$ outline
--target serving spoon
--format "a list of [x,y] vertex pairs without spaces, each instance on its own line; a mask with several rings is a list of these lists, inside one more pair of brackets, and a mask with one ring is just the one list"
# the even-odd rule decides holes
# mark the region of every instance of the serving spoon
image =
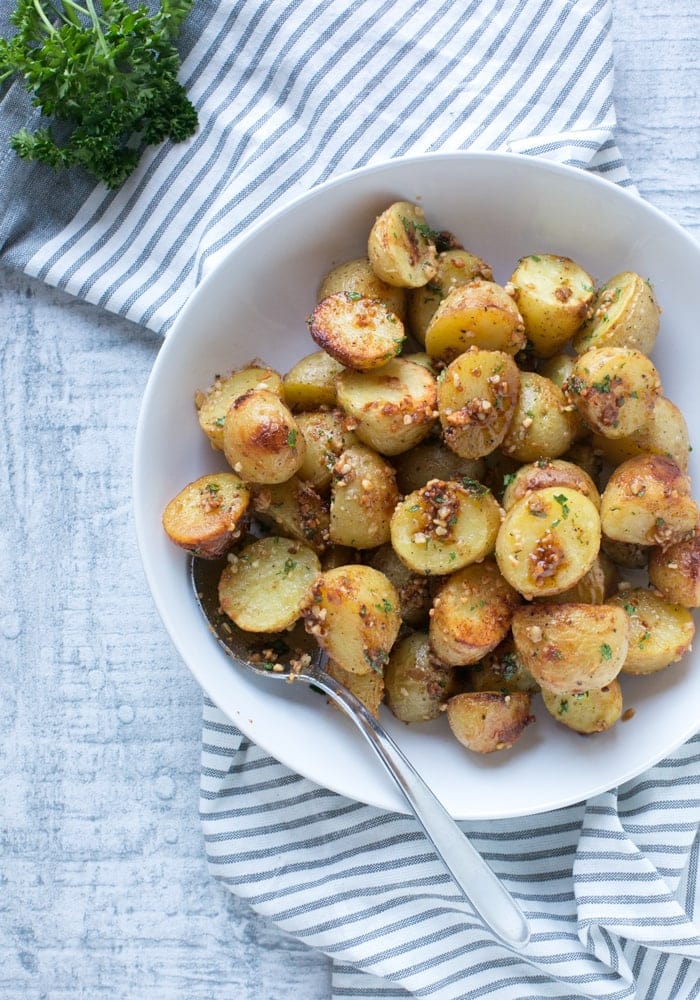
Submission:
[[278,635],[261,637],[238,629],[219,608],[218,581],[225,561],[193,557],[191,561],[191,578],[195,595],[216,639],[237,664],[258,675],[273,679],[305,683],[323,691],[356,725],[404,796],[413,814],[456,885],[495,936],[507,946],[519,950],[526,946],[530,937],[529,925],[521,909],[502,883],[472,845],[403,753],[377,720],[351,692],[322,669],[323,655],[313,639],[300,630],[287,640]]

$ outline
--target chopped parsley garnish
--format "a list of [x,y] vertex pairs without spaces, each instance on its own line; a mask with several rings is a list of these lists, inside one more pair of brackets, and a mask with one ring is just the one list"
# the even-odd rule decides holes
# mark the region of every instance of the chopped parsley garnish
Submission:
[[560,505],[562,512],[562,516],[564,519],[568,518],[570,511],[568,504],[568,497],[562,494],[554,495],[554,500]]
[[607,643],[603,643],[599,648],[600,653],[602,660],[611,660],[613,653],[611,646]]

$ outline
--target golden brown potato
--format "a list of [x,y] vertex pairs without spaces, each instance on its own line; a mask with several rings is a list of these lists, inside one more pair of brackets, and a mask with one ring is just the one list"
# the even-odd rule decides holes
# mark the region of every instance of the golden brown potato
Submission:
[[646,568],[651,550],[650,546],[624,542],[611,539],[604,535],[601,539],[601,549],[612,561],[615,565],[626,568],[641,569]]
[[610,604],[598,605],[576,604],[538,604],[519,607],[513,614],[512,633],[516,648],[525,665],[542,688],[560,694],[588,691],[592,688],[603,688],[619,674],[628,652],[630,630],[627,617],[623,610]]
[[374,271],[368,257],[362,257],[345,262],[335,267],[325,275],[318,290],[317,301],[321,301],[329,295],[344,291],[351,293],[357,293],[367,298],[377,299],[383,302],[389,311],[396,315],[405,323],[407,311],[407,301],[406,290],[381,280]]
[[299,618],[311,599],[312,587],[320,573],[320,564],[317,556],[307,545],[278,536],[268,536],[248,544],[234,557],[230,556],[221,576],[219,587],[220,609],[242,630],[255,633],[280,632],[285,630]]
[[500,523],[501,509],[491,492],[479,483],[431,480],[422,488],[413,492],[397,505],[390,523],[391,542],[396,553],[409,569],[425,575],[450,573],[482,559],[492,551]]
[[601,499],[601,528],[608,538],[637,545],[668,545],[680,540],[694,531],[700,517],[697,506],[690,494],[690,480],[673,461],[663,456],[648,455],[627,460],[615,469],[609,479]]
[[421,287],[433,279],[437,270],[437,253],[433,233],[426,224],[425,215],[421,207],[406,201],[400,201],[393,204],[377,217],[370,231],[368,242],[368,256],[373,270],[380,279],[391,285],[408,288]]
[[574,350],[581,354],[592,348],[613,346],[631,348],[650,355],[654,345],[659,327],[660,311],[650,283],[634,272],[621,272],[610,279],[601,287],[593,304],[593,315],[573,341]]
[[322,574],[313,587],[312,601],[305,613],[307,631],[312,634],[331,659],[346,671],[363,674],[372,670],[382,674],[401,626],[398,595],[394,587],[383,574],[369,566],[354,564],[329,570]]
[[668,602],[690,608],[700,607],[700,535],[696,532],[693,536],[665,548],[655,547],[650,550],[648,563],[649,581],[664,597]]
[[645,454],[660,454],[672,459],[683,471],[687,470],[690,447],[688,429],[684,416],[676,405],[664,397],[658,397],[650,414],[643,425],[630,435],[612,439],[595,433],[591,441],[609,463],[617,465],[630,458]]
[[429,626],[430,645],[433,652],[441,662],[453,666],[466,666],[477,662],[504,640],[509,630],[514,610],[521,602],[520,596],[501,575],[494,559],[486,559],[481,563],[468,566],[450,575],[439,585],[434,599]]
[[462,249],[449,249],[438,254],[436,273],[429,283],[408,293],[408,323],[410,331],[419,343],[423,345],[427,328],[439,304],[453,288],[466,284],[478,277],[489,281],[493,281],[493,273],[489,265],[473,254]]
[[626,589],[608,601],[610,605],[622,610],[627,614],[630,628],[629,650],[622,669],[625,674],[652,674],[681,659],[691,646],[695,630],[693,619],[689,610],[677,604],[669,603],[652,590],[640,587]]
[[526,343],[522,318],[512,298],[503,287],[496,283],[477,279],[466,285],[453,288],[438,306],[426,331],[425,346],[427,352],[431,357],[449,362],[472,346],[488,350],[498,350],[514,356]]
[[368,371],[381,367],[401,352],[405,338],[403,323],[396,315],[388,311],[385,305],[377,299],[365,298],[356,293],[340,292],[329,296],[316,305],[308,321],[310,334],[315,343],[344,366],[360,371]]
[[450,729],[458,741],[469,750],[480,753],[487,753],[510,749],[534,718],[530,713],[530,695],[524,692],[503,693],[482,691],[461,693],[454,696],[447,702],[447,716]]
[[274,530],[276,534],[307,543],[319,556],[329,545],[329,513],[328,502],[321,497],[311,484],[306,483],[296,476],[283,483],[258,486],[253,489],[252,508],[258,521],[263,525]]
[[401,617],[406,624],[414,628],[419,628],[426,624],[432,601],[427,578],[408,569],[398,557],[390,544],[384,544],[373,552],[368,564],[383,573],[393,584],[399,595]]
[[[537,364],[537,373],[553,382],[556,386],[562,389],[567,380],[572,373],[577,359],[571,355],[559,353]],[[591,432],[573,406],[571,413],[575,428],[575,442],[588,438]]]
[[488,454],[501,444],[513,419],[520,386],[520,374],[513,358],[504,352],[471,348],[453,360],[437,379],[437,404],[444,440],[448,447],[463,458],[478,459]]
[[378,453],[364,445],[359,444],[350,447],[341,453],[334,467],[330,511],[330,538],[333,543],[359,549],[375,548],[390,540],[390,521],[399,498],[393,468]]
[[499,692],[503,694],[521,691],[533,694],[539,691],[539,686],[519,655],[510,634],[498,647],[477,663],[473,664],[469,672],[469,679],[473,690]]
[[431,652],[427,632],[415,632],[399,640],[393,648],[384,674],[386,703],[394,715],[401,721],[408,723],[424,722],[438,718],[446,702],[460,688],[456,671],[439,662]]
[[345,371],[345,367],[325,351],[321,350],[307,355],[294,365],[284,376],[282,383],[283,398],[293,412],[310,411],[325,406],[334,406],[336,402],[336,379],[341,372]]
[[484,463],[480,460],[469,460],[463,458],[445,446],[443,442],[437,439],[432,438],[417,445],[408,452],[392,457],[392,463],[396,471],[399,490],[405,495],[423,487],[432,479],[461,481],[463,479],[480,481],[484,470]]
[[269,484],[284,482],[292,477],[299,470],[304,458],[306,446],[295,419],[289,409],[278,395],[269,390],[257,388],[249,391],[234,400],[227,413],[224,429],[224,454],[229,464],[246,482]]
[[614,563],[602,550],[596,558],[590,570],[572,587],[561,593],[538,599],[547,602],[560,604],[564,603],[601,604],[618,591],[619,573]]
[[561,459],[541,459],[537,461],[521,466],[517,472],[508,477],[502,501],[502,505],[507,512],[519,498],[520,499],[529,492],[548,487],[559,486],[577,490],[592,501],[596,507],[600,507],[600,495],[594,482],[584,470],[571,462]]
[[250,491],[240,478],[232,473],[213,473],[196,480],[185,487],[166,506],[162,518],[164,530],[175,544],[203,558],[217,558],[229,550],[247,525]]
[[520,259],[510,279],[510,283],[515,290],[515,300],[524,322],[526,334],[536,356],[546,358],[556,354],[592,314],[591,304],[594,297],[594,283],[590,275],[570,258],[549,254],[532,254]]
[[594,503],[580,492],[565,487],[549,487],[529,493],[515,502],[507,513],[498,533],[495,550],[496,557],[501,572],[511,585],[528,599],[555,595],[571,588],[590,570],[599,552],[601,532],[599,515]]
[[600,435],[611,438],[627,437],[647,422],[661,393],[661,382],[658,372],[652,362],[643,353],[628,348],[607,347],[589,350],[579,358],[564,386],[564,392],[586,424]]
[[426,437],[436,421],[436,381],[425,367],[398,357],[374,372],[346,372],[337,378],[338,403],[353,422],[354,430],[358,438],[381,454],[392,456],[409,450]]
[[384,698],[385,684],[384,678],[381,673],[371,670],[366,673],[357,673],[346,670],[332,660],[328,660],[325,665],[325,670],[328,675],[353,694],[375,718],[379,718],[379,710]]
[[340,454],[347,448],[359,443],[355,433],[348,429],[349,421],[341,409],[326,409],[314,411],[297,413],[295,417],[299,429],[305,441],[306,447],[304,459],[298,471],[299,478],[312,485],[321,492],[325,492],[330,488],[334,466]]
[[572,694],[560,694],[542,689],[542,697],[545,708],[556,721],[576,732],[586,735],[604,731],[612,727],[621,716],[623,702],[621,686],[617,680],[613,680],[603,688]]
[[570,448],[576,436],[577,426],[571,406],[567,401],[562,390],[549,380],[536,373],[520,371],[520,394],[516,408],[501,447],[506,455],[520,462],[530,462],[545,458],[559,458]]
[[249,365],[234,371],[225,376],[217,376],[212,385],[204,392],[198,390],[195,394],[195,405],[199,422],[202,429],[209,438],[213,448],[219,450],[224,450],[224,424],[226,415],[233,401],[251,389],[259,388],[268,389],[278,395],[282,395],[282,378],[277,372],[259,362],[254,362]]

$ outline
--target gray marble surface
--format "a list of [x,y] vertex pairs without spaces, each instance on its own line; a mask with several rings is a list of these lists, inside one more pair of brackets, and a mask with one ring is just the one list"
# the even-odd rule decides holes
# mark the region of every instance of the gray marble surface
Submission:
[[[160,341],[153,335],[12,272],[0,269],[3,494],[0,626],[0,996],[5,1000],[137,1000],[208,1000],[213,997],[240,1000],[329,1000],[330,974],[326,959],[283,935],[208,877],[197,815],[201,696],[197,686],[174,654],[148,597],[135,542],[130,505],[131,451],[140,398]],[[700,239],[700,10],[695,0],[614,0],[618,140],[641,194]]]

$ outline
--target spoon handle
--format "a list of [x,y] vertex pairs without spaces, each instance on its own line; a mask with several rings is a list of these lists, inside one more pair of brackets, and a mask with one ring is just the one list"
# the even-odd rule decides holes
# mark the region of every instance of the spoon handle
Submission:
[[528,922],[515,900],[466,837],[396,744],[361,702],[322,671],[312,671],[306,679],[321,689],[353,720],[377,754],[389,774],[403,793],[415,817],[454,881],[488,927],[504,944],[520,950],[529,942],[530,932]]

